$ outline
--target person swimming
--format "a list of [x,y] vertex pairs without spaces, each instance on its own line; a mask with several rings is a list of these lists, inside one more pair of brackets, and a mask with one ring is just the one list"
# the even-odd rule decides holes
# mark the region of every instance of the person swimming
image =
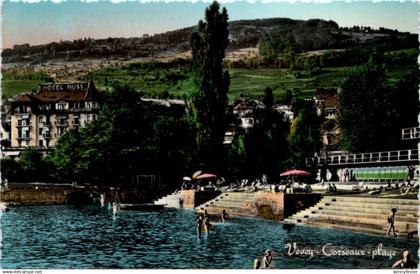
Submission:
[[209,234],[210,227],[210,223],[209,216],[208,214],[204,216],[203,223],[203,232]]
[[394,268],[405,269],[415,269],[418,267],[417,263],[411,260],[411,254],[409,250],[408,249],[404,249],[401,255],[402,259],[401,259],[395,263],[394,264],[392,267]]
[[262,259],[262,263],[261,268],[265,269],[269,269],[271,265],[273,257],[272,256],[272,251],[269,249],[267,249],[263,258]]
[[203,216],[201,215],[199,215],[196,221],[197,227],[197,234],[200,238],[201,234],[203,225]]
[[221,221],[223,222],[227,221],[228,216],[229,216],[224,208],[221,215]]
[[254,259],[253,264],[253,268],[256,269],[260,269],[261,267],[261,260],[259,258],[255,258],[257,259]]

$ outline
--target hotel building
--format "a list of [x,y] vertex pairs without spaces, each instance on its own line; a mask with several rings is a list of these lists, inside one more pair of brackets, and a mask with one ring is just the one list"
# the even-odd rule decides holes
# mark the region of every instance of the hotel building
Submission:
[[10,138],[12,148],[36,147],[41,148],[48,148],[54,146],[59,138],[69,129],[82,127],[96,119],[99,111],[99,94],[92,81],[85,83],[57,84],[40,85],[38,93],[23,94],[19,96],[11,102],[11,131]]

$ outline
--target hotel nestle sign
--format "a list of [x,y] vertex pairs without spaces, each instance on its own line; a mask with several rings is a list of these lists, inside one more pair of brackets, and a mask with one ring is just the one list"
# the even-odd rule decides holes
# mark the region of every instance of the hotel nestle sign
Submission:
[[40,90],[43,91],[83,91],[87,89],[87,83],[75,83],[73,84],[55,84],[45,85],[41,85]]

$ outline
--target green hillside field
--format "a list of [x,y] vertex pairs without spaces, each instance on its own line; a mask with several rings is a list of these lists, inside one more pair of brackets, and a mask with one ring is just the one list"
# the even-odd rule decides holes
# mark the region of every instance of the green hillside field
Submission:
[[[255,98],[262,96],[265,88],[270,86],[277,100],[288,90],[292,91],[295,97],[311,97],[314,93],[316,88],[331,87],[339,86],[345,78],[347,72],[354,67],[334,67],[317,69],[309,72],[305,71],[293,71],[289,69],[263,68],[231,68],[227,65],[231,78],[230,90],[228,95],[231,102],[240,96]],[[162,98],[185,98],[194,88],[192,73],[189,67],[177,65],[173,67],[157,68],[132,64],[119,67],[110,67],[92,72],[92,76],[99,89],[109,89],[115,84],[125,84],[145,93],[145,97]],[[39,84],[46,83],[46,78],[29,76],[25,77],[14,77],[7,75],[2,80],[1,85],[3,98],[7,98],[23,92],[30,92],[37,88]],[[413,61],[413,65],[388,65],[388,83],[395,83],[405,74],[412,70],[417,69],[417,65]],[[397,55],[402,52],[412,57],[418,51],[409,49],[404,51],[387,52],[387,55]],[[82,76],[79,80],[88,80],[87,76]]]

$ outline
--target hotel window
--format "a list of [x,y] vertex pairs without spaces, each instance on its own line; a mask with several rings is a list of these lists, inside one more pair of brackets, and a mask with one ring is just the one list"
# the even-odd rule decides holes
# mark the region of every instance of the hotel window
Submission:
[[29,130],[25,130],[27,129],[23,130],[22,131],[22,138],[30,138],[30,135]]
[[66,130],[66,128],[62,127],[58,128],[57,129],[57,135],[60,136],[64,134]]
[[57,110],[65,110],[66,106],[66,104],[62,103],[58,103],[57,106]]
[[39,140],[39,147],[43,147],[44,145],[43,140]]
[[39,128],[39,135],[42,135],[43,133],[43,129],[41,128]]
[[39,123],[43,123],[44,121],[44,116],[39,116]]
[[66,125],[67,123],[67,116],[59,116],[58,115],[56,124],[61,125]]
[[73,115],[73,124],[75,125],[79,125],[80,124],[79,117],[78,115]]

